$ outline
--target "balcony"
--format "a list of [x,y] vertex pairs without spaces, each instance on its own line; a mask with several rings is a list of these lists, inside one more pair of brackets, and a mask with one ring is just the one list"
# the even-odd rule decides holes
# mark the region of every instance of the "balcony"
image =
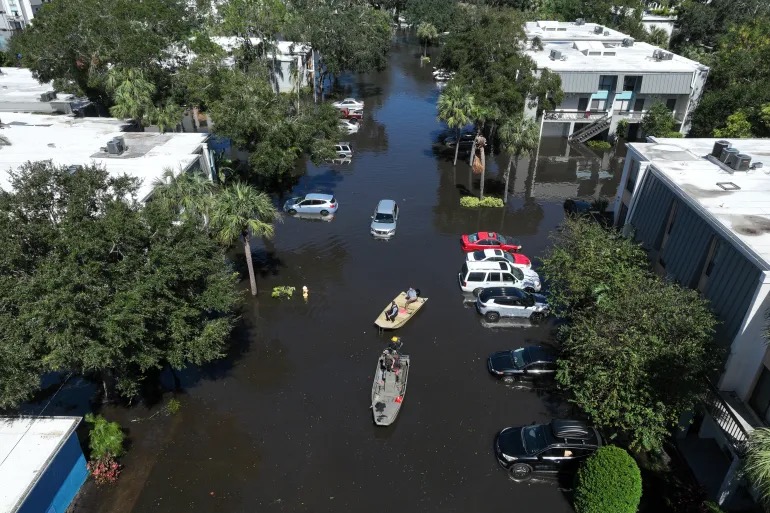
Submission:
[[603,111],[561,110],[557,111],[549,111],[544,113],[544,121],[571,122],[592,122],[604,118],[609,112],[601,110]]
[[714,420],[721,430],[727,441],[738,456],[742,457],[745,453],[748,445],[749,435],[754,428],[764,425],[745,404],[733,392],[720,392],[711,382],[707,382],[707,389],[703,399],[703,404],[706,411]]

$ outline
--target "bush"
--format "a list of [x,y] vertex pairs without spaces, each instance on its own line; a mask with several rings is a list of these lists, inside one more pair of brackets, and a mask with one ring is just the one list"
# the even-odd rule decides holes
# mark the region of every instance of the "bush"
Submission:
[[295,290],[295,287],[289,286],[277,286],[273,288],[272,295],[273,298],[291,298]]
[[591,140],[586,143],[588,147],[597,150],[608,150],[612,148],[612,146],[609,142],[605,141],[597,140]]
[[635,513],[639,505],[642,492],[642,484],[640,471],[635,461],[624,449],[614,446],[606,446],[601,448],[585,462],[578,472],[575,493],[574,506],[577,513]]
[[120,426],[117,422],[109,422],[102,416],[89,413],[85,417],[86,422],[92,425],[89,435],[89,445],[91,452],[91,459],[96,460],[101,460],[120,457],[124,452],[123,444],[125,436]]
[[681,132],[677,131],[671,131],[665,134],[666,139],[667,138],[683,138],[683,134]]
[[627,119],[623,119],[618,122],[616,129],[616,133],[617,137],[622,138],[627,138],[629,126],[629,123]]
[[460,203],[462,207],[470,208],[487,207],[500,208],[505,206],[503,200],[499,198],[493,197],[486,197],[481,200],[478,198],[471,196],[465,196],[460,198]]
[[87,469],[89,473],[94,479],[97,485],[110,484],[116,482],[121,471],[121,467],[115,459],[111,457],[106,457],[96,460],[90,461],[87,465]]

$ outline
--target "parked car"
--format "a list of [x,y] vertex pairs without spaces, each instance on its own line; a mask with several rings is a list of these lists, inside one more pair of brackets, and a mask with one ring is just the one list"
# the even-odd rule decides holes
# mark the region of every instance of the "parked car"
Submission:
[[509,427],[502,430],[494,437],[494,451],[500,465],[508,471],[512,481],[525,481],[532,477],[533,472],[552,474],[571,473],[576,471],[581,462],[598,450],[602,445],[602,440],[596,429],[581,421],[573,420],[560,420],[554,419],[550,423],[516,427]]
[[[465,145],[469,149],[471,148],[476,135],[477,134],[468,132],[460,134],[460,138],[461,150]],[[450,148],[454,148],[457,143],[457,136],[451,135],[444,139],[444,144]]]
[[350,109],[364,109],[364,102],[358,100],[354,98],[344,98],[346,99],[332,103],[333,106],[339,109],[345,108]]
[[372,221],[370,227],[370,233],[377,238],[389,238],[395,235],[399,213],[399,207],[394,200],[386,199],[382,199],[378,204],[372,216]]
[[497,377],[508,379],[537,381],[551,379],[556,375],[556,353],[551,349],[544,346],[530,346],[522,348],[492,353],[488,358],[487,366],[490,373]]
[[529,258],[519,253],[512,253],[496,249],[487,249],[466,253],[466,260],[470,262],[493,261],[501,261],[508,262],[511,266],[521,268],[524,274],[525,280],[533,284],[529,289],[524,288],[531,292],[539,292],[542,286],[538,273],[531,269],[531,262]]
[[341,129],[346,130],[348,134],[352,134],[357,132],[360,128],[360,124],[357,119],[353,118],[354,119],[342,119],[338,122]]
[[467,262],[466,260],[458,274],[459,285],[463,292],[472,292],[476,297],[484,288],[495,287],[514,287],[523,289],[530,288],[534,288],[535,283],[526,280],[522,269],[510,266],[507,262]]
[[353,152],[351,146],[349,142],[340,142],[333,146],[338,158],[350,158],[353,156]]
[[517,287],[491,287],[483,290],[478,294],[476,302],[476,310],[489,322],[497,322],[501,317],[520,318],[527,318],[534,322],[540,322],[549,312],[549,307],[544,296],[527,292]]
[[333,214],[338,210],[339,205],[333,195],[312,193],[301,197],[290,198],[284,205],[283,209],[290,215],[301,214],[319,214],[322,216]]
[[471,234],[464,234],[461,238],[461,246],[463,251],[467,252],[488,249],[499,249],[505,251],[516,252],[520,250],[522,246],[518,240],[513,238],[507,237],[494,232],[479,232]]
[[363,118],[363,109],[356,109],[340,108],[340,113],[342,118],[351,119],[359,119],[359,120]]

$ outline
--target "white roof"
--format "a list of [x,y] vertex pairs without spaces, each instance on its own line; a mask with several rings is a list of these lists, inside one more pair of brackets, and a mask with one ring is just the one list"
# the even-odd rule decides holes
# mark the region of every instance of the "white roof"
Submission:
[[[537,51],[530,48],[524,52],[535,61],[538,69],[546,68],[555,72],[619,72],[652,73],[686,72],[691,73],[706,67],[697,62],[675,54],[671,60],[658,60],[653,58],[653,53],[661,48],[642,42],[634,42],[633,46],[625,47],[621,44],[596,41],[572,41],[566,42],[543,44],[543,50]],[[565,59],[561,60],[554,60],[550,58],[551,50],[558,50]],[[602,52],[602,55],[587,55],[582,52]]]
[[[726,237],[735,241],[765,269],[770,270],[770,139],[741,139],[729,140],[736,149],[752,158],[752,163],[763,162],[762,168],[745,171],[729,171],[704,157],[710,154],[717,139],[681,139],[653,138],[654,143],[630,143],[630,147],[651,163],[650,170],[659,176],[684,198]],[[717,183],[731,183],[737,186],[738,190],[726,190]]]
[[[593,23],[586,23],[579,25],[574,22],[563,22],[547,20],[526,22],[524,26],[526,37],[530,40],[537,36],[542,42],[553,41],[568,41],[585,40],[610,41],[621,41],[628,36],[616,30],[600,25]],[[601,27],[602,31],[596,34],[597,27]]]
[[[155,179],[160,178],[168,168],[177,172],[186,169],[201,157],[197,153],[209,135],[205,133],[177,133],[123,132],[126,122],[112,118],[77,118],[61,115],[47,115],[5,112],[1,116],[0,139],[0,188],[10,191],[9,170],[18,168],[28,161],[52,160],[56,165],[85,165],[93,163],[101,165],[113,176],[126,175],[142,179],[138,199],[145,200],[152,190]],[[100,150],[115,136],[122,136],[128,149],[122,155],[112,156]]]
[[[54,90],[53,83],[40,83],[33,76],[31,70],[25,68],[3,67],[0,70],[0,102],[12,102],[16,103],[23,102],[39,102],[41,94]],[[68,94],[61,93],[57,95],[57,100],[74,98]]]
[[71,433],[75,430],[80,421],[80,417],[50,417],[46,418],[0,418],[0,513],[15,513],[28,493]]

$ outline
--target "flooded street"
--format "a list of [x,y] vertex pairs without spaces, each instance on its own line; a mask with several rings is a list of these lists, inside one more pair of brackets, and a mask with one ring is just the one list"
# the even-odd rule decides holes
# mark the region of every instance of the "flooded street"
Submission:
[[[537,167],[522,159],[512,181],[507,209],[469,210],[458,205],[462,189],[477,190],[478,178],[470,176],[467,161],[452,165],[452,153],[439,151],[442,127],[436,120],[437,89],[429,65],[421,68],[416,45],[395,41],[388,70],[350,81],[351,94],[366,100],[362,131],[349,137],[355,153],[351,164],[315,166],[303,163],[298,185],[281,199],[308,192],[334,193],[341,206],[333,221],[289,218],[277,226],[275,240],[255,243],[255,255],[261,268],[258,300],[248,297],[233,356],[214,365],[182,375],[181,412],[150,425],[127,425],[135,444],[117,488],[107,493],[89,487],[81,505],[103,501],[94,511],[155,512],[336,512],[343,511],[472,512],[477,511],[572,512],[564,492],[554,483],[514,484],[498,465],[492,451],[493,436],[503,427],[569,415],[569,408],[548,391],[516,388],[493,379],[485,368],[488,353],[549,339],[551,325],[488,326],[460,293],[456,278],[464,259],[459,246],[460,234],[489,229],[520,238],[524,254],[536,260],[548,245],[547,234],[563,220],[562,202],[568,197],[613,197],[620,174],[619,156],[604,159],[587,148],[575,149],[562,140],[542,141]],[[398,332],[412,361],[408,391],[399,417],[392,427],[374,427],[369,404],[377,357],[392,334],[379,335],[372,323],[394,295],[412,285],[430,300],[415,318]],[[379,199],[396,199],[401,209],[396,237],[389,241],[375,241],[369,234],[370,217]],[[507,155],[497,155],[488,162],[487,193],[502,196],[496,173],[507,164]],[[271,299],[270,290],[280,284],[298,287],[292,300]],[[310,289],[307,302],[301,296],[302,285]]]

